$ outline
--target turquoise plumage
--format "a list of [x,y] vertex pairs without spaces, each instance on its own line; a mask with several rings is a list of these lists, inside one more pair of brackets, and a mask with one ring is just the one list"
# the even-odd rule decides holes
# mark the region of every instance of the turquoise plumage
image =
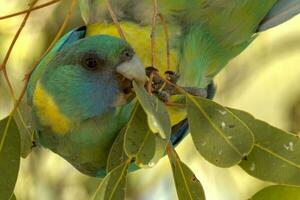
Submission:
[[[71,37],[78,37],[76,31],[82,31],[79,28],[66,35],[68,36],[61,39],[54,48],[56,53],[50,52],[32,74],[27,92],[29,105],[31,105],[33,114],[38,132],[37,137],[39,143],[57,153],[66,159],[82,172],[94,176],[99,176],[102,171],[98,169],[105,167],[107,154],[118,131],[122,128],[129,118],[131,103],[127,104],[131,98],[132,92],[124,90],[129,90],[129,79],[134,79],[139,82],[143,83],[145,79],[145,73],[143,65],[139,62],[130,46],[125,42],[117,38],[104,35],[85,38],[75,40]],[[132,68],[133,72],[127,70],[128,65]],[[124,107],[119,106],[126,104]]]

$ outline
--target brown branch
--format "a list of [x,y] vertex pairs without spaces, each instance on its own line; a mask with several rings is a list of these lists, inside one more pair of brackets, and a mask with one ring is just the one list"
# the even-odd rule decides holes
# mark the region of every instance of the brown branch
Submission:
[[150,95],[152,95],[152,85],[154,74],[154,73],[153,71],[150,75],[149,80],[147,86],[147,90]]
[[[7,62],[14,46],[21,32],[25,25],[33,7],[37,2],[39,0],[34,0],[31,4],[30,2],[29,8],[26,15],[23,20],[22,23],[19,28],[15,35],[9,48],[6,54],[3,62],[1,65],[0,69],[4,70],[3,71],[4,76],[9,87],[10,92],[15,102],[16,100],[15,96],[11,83],[7,74],[6,67]],[[0,151],[1,151],[4,144],[4,142],[8,133],[8,128],[11,122],[13,115],[16,111],[17,110],[17,106],[15,105],[12,112],[9,116],[8,121],[6,124],[4,131],[3,136],[0,141]]]
[[[68,22],[72,14],[76,4],[76,0],[72,0],[71,4],[66,15],[62,24],[53,40],[47,49],[39,59],[35,63],[29,72],[29,73],[26,74],[24,80],[25,82],[20,95],[16,102],[15,107],[16,108],[18,107],[22,100],[25,94],[26,90],[29,80],[30,76],[32,72],[38,64],[43,57],[49,52],[60,37],[65,29]],[[14,110],[12,113],[12,115],[15,111],[15,108]]]
[[170,48],[169,33],[167,24],[162,14],[160,13],[158,13],[158,15],[163,26],[165,34],[166,43],[167,59],[167,70],[170,70]]
[[49,46],[42,56],[43,57],[49,52],[58,40],[62,35],[67,25],[70,18],[71,17],[75,7],[77,1],[76,0],[72,0],[71,4],[69,8],[62,24],[50,45]]
[[[50,1],[46,3],[42,4],[32,8],[31,11],[37,10],[51,5],[56,3],[60,1],[61,0],[52,0],[54,1]],[[0,17],[0,21],[1,20],[13,17],[20,15],[25,14],[30,10],[28,9],[26,10],[25,10],[11,14],[4,16]]]
[[151,49],[152,61],[151,63],[154,68],[156,64],[155,53],[156,48],[155,35],[157,23],[158,9],[157,0],[153,0],[153,9],[152,24],[152,28],[150,38],[151,36]]
[[114,23],[121,38],[126,41],[126,38],[124,33],[121,27],[116,15],[113,10],[110,4],[109,0],[105,0],[109,13]]
[[[151,60],[151,64],[153,68],[156,64],[155,55],[155,34],[157,22],[158,9],[157,4],[157,0],[153,0],[153,9],[152,24],[152,28],[150,37],[151,39],[151,56],[152,54]],[[154,72],[151,72],[147,86],[147,90],[150,95],[152,95],[152,82],[154,74]]]
[[9,90],[11,94],[15,101],[15,96],[13,88],[8,76],[6,68],[7,63],[13,49],[16,42],[28,19],[33,7],[37,2],[39,0],[34,0],[30,5],[30,6],[22,22],[13,39],[6,54],[2,63],[0,67],[0,71],[2,70],[6,81],[9,88]]

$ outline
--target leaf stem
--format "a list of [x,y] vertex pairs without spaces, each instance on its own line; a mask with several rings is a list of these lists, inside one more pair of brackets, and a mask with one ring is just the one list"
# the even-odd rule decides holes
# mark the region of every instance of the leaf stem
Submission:
[[170,46],[169,35],[168,26],[162,14],[160,13],[158,13],[158,15],[163,26],[165,35],[166,45],[167,61],[167,70],[170,70]]
[[113,10],[109,1],[110,0],[105,0],[107,7],[107,8],[112,19],[114,23],[121,38],[126,41],[126,38],[124,33],[121,27],[116,15]]
[[156,50],[156,43],[155,39],[156,33],[155,35],[157,23],[158,9],[157,0],[152,0],[153,4],[153,9],[152,24],[152,28],[150,38],[151,36],[151,52],[152,58],[151,63],[153,67],[156,66],[156,54],[155,56]]

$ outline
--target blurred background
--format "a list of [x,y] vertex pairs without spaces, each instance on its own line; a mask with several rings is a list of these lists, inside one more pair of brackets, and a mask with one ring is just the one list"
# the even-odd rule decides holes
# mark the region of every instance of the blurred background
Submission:
[[[300,15],[287,23],[261,34],[252,44],[249,48],[236,58],[217,76],[216,81],[218,90],[215,100],[224,105],[248,111],[256,117],[282,129],[296,133],[300,133]],[[85,200],[90,198],[101,180],[89,177],[81,174],[60,157],[46,149],[36,149],[29,157],[21,160],[21,167],[16,188],[16,195],[18,200]],[[24,74],[38,58],[47,47],[53,38],[62,22],[71,1],[63,1],[61,2],[33,12],[16,45],[7,66],[10,77],[13,81],[14,88],[18,93],[23,83]],[[218,168],[205,161],[197,152],[193,146],[189,135],[176,149],[184,162],[188,164],[202,183],[208,200],[245,200],[252,196],[256,191],[269,184],[251,177],[245,173],[238,167],[234,167],[227,169]],[[130,174],[128,182],[127,198],[131,200],[172,200],[177,198],[170,167],[167,159],[163,158],[152,170],[140,170]],[[0,21],[0,61],[2,61],[14,35],[23,19],[24,15]],[[0,119],[4,118],[12,108],[12,103],[3,77],[1,72],[0,77]],[[14,0],[10,1],[0,0],[0,12],[2,16],[27,8],[27,1]],[[83,23],[77,6],[67,26],[66,31]],[[46,2],[41,0],[39,4]]]

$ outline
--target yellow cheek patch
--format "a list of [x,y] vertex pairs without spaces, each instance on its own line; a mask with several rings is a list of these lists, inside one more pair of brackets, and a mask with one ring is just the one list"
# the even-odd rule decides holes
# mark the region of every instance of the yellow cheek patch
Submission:
[[35,106],[36,110],[37,117],[39,118],[41,124],[45,126],[49,126],[52,130],[55,133],[64,135],[65,134],[71,129],[71,122],[65,115],[61,113],[58,107],[51,96],[45,91],[39,82],[38,82],[35,89],[33,97],[33,105]]

